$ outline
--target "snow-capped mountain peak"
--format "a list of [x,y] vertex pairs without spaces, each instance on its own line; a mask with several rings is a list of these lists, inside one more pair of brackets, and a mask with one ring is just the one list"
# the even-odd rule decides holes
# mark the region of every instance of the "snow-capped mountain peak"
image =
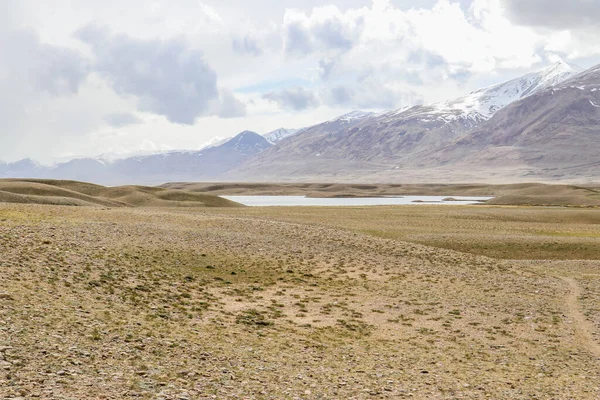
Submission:
[[359,110],[355,110],[355,111],[350,112],[343,115],[334,119],[334,120],[331,121],[353,122],[367,118],[368,118],[375,115],[375,113],[371,112],[367,112]]
[[287,137],[291,136],[299,132],[299,129],[290,129],[280,128],[278,129],[273,131],[265,134],[263,135],[266,139],[272,143],[276,143],[282,140]]
[[261,151],[273,145],[266,139],[262,136],[254,132],[250,131],[243,131],[219,147],[233,149],[243,154],[250,152]]
[[460,120],[467,126],[472,127],[490,118],[497,112],[513,102],[534,94],[572,78],[582,72],[582,68],[563,61],[560,61],[543,69],[503,83],[476,90],[465,96],[442,103],[438,103],[427,106],[418,106],[400,109],[383,115],[387,121],[411,118],[417,118],[422,122],[432,122],[436,121],[444,123]]
[[436,107],[439,111],[450,111],[454,114],[458,111],[462,111],[463,115],[472,117],[476,119],[488,119],[501,109],[513,102],[534,94],[539,92],[549,87],[560,83],[576,75],[582,71],[582,68],[567,63],[562,60],[539,71],[531,73],[504,83],[477,90],[464,97],[441,104]]

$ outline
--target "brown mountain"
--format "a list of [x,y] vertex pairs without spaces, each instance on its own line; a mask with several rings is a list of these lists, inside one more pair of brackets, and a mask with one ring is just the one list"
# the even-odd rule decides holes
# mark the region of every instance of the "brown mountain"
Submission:
[[[514,101],[535,97],[554,85],[577,75],[581,70],[565,63],[558,63],[540,71],[497,85],[475,91],[468,95],[445,103],[417,106],[338,123],[345,117],[312,127],[282,141],[276,146],[248,159],[226,177],[230,180],[362,180],[395,181],[419,180],[430,172],[435,177],[444,180],[454,178],[435,169],[461,160],[470,151],[466,145],[464,151],[455,148],[457,142],[473,130],[477,130]],[[470,172],[466,175],[454,170],[456,179],[475,178]]]
[[474,168],[510,171],[516,176],[546,179],[600,179],[600,66],[596,66],[564,82],[512,104],[499,112],[492,118],[467,135],[447,146],[431,152],[422,158],[422,166],[452,165],[454,169],[462,170]]

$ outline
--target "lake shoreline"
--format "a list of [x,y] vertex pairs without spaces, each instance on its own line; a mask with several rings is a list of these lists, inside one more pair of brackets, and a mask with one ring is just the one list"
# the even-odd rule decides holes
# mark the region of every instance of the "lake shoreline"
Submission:
[[281,207],[315,206],[326,207],[350,207],[379,206],[406,205],[470,205],[483,204],[494,197],[456,196],[449,197],[445,196],[403,196],[363,197],[320,197],[298,196],[263,196],[259,195],[239,196],[233,196],[221,196],[222,198],[251,207],[270,207],[274,206]]

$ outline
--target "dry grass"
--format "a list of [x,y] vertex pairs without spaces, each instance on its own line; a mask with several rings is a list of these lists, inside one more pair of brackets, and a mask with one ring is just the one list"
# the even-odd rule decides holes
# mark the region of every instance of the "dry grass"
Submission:
[[[149,399],[220,398],[240,399],[397,398],[597,399],[600,394],[600,362],[591,351],[600,327],[600,266],[591,246],[598,248],[600,218],[595,210],[498,207],[433,207],[184,209],[71,207],[0,204],[0,397]],[[528,237],[531,247],[515,249],[520,261],[484,257],[496,254],[505,258],[510,247]],[[549,240],[568,249],[568,257],[545,247]],[[564,277],[574,280],[582,294],[574,297]],[[528,260],[527,258],[567,258],[561,261]],[[581,326],[582,314],[589,324]]]
[[484,206],[460,207],[427,205],[421,206],[336,207],[332,208],[298,207],[247,208],[243,210],[230,210],[232,214],[288,222],[317,225],[323,224],[387,239],[393,239],[502,259],[600,259],[600,213],[595,209],[499,206]]

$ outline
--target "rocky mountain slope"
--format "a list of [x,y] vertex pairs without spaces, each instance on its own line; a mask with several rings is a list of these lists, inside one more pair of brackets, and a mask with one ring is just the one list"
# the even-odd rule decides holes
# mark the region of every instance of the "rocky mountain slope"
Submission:
[[366,121],[374,119],[377,114],[370,112],[354,111],[331,120],[306,128],[269,149],[259,156],[251,157],[238,167],[223,176],[227,179],[254,180],[274,179],[282,180],[309,175],[313,172],[328,171],[334,173],[344,174],[352,171],[360,171],[370,168],[370,163],[358,160],[330,159],[328,152],[338,146],[340,134],[354,129]]
[[332,125],[331,121],[308,129],[273,148],[250,159],[230,175],[239,179],[267,179],[272,170],[285,177],[319,176],[324,174],[335,177],[335,172],[369,174],[388,169],[400,169],[412,166],[425,154],[449,144],[484,123],[500,110],[513,102],[533,95],[580,72],[580,68],[560,62],[540,71],[497,85],[475,91],[468,95],[448,102],[430,105],[421,105],[389,112],[379,115],[361,114],[338,120],[345,122]]
[[596,66],[574,77],[545,90],[536,93],[512,104],[499,112],[491,119],[459,140],[424,157],[424,165],[452,164],[460,168],[483,166],[487,168],[503,168],[518,169],[526,175],[552,178],[600,176],[600,156],[598,152],[600,148],[600,66]]

